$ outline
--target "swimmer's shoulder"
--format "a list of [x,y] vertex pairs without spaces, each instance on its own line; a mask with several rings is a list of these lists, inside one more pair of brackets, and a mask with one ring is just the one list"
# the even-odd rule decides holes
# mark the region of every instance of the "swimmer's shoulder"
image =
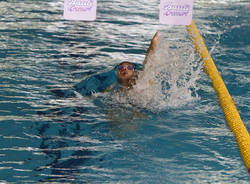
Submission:
[[119,88],[119,83],[116,82],[112,84],[103,91],[106,92],[111,92],[119,89],[120,87]]

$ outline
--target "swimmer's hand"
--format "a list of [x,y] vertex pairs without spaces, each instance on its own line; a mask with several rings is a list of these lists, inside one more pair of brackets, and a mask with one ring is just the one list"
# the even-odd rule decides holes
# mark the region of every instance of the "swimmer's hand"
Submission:
[[[151,41],[149,48],[147,49],[146,56],[143,63],[143,71],[144,69],[146,64],[149,60],[150,54],[151,56],[154,52],[159,41],[159,31],[157,31]],[[152,60],[151,58],[150,60]]]
[[151,41],[151,43],[149,49],[153,51],[154,51],[158,43],[159,39],[159,31],[157,31]]

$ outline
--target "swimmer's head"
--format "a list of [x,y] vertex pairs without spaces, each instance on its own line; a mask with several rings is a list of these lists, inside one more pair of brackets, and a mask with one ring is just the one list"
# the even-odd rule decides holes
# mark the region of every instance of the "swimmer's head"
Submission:
[[125,62],[120,63],[117,67],[117,79],[120,84],[124,86],[132,86],[135,80],[134,81],[135,77],[135,65],[133,63],[125,61]]

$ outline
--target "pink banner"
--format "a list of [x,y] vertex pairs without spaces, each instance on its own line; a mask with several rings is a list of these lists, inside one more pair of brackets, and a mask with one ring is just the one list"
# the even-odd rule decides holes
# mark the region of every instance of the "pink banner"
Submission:
[[160,14],[159,12],[160,23],[164,24],[181,25],[190,25],[192,20],[192,14],[193,4],[193,0],[161,0],[160,3]]
[[64,0],[64,18],[68,20],[77,20],[92,21],[96,19],[97,0]]

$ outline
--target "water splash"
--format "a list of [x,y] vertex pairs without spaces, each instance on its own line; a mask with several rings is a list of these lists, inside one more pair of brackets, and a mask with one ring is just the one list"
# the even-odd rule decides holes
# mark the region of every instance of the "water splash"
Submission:
[[[195,101],[199,99],[198,93],[197,92],[199,88],[197,84],[197,80],[199,79],[202,67],[202,66],[195,54],[191,45],[182,41],[181,42],[171,41],[167,41],[161,38],[154,54],[151,55],[148,62],[145,67],[144,71],[139,71],[139,77],[136,84],[133,89],[129,91],[127,96],[123,98],[124,103],[129,97],[129,102],[135,104],[144,108],[155,109],[175,108],[181,107],[191,102]],[[120,94],[119,96],[119,100],[122,101]]]

